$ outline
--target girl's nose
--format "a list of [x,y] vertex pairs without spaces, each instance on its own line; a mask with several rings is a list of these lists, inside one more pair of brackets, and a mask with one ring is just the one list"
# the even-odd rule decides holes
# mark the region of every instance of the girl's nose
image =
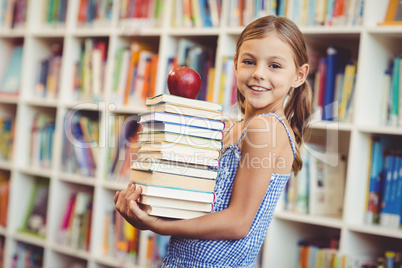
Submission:
[[264,78],[263,71],[257,66],[254,71],[252,75],[253,78],[257,80],[263,80]]

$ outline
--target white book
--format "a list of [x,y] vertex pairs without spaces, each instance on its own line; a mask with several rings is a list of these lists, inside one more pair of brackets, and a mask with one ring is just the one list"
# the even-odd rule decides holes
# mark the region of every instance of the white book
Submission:
[[205,118],[190,116],[179,114],[168,113],[162,112],[149,112],[140,114],[140,123],[143,123],[153,121],[165,122],[194,127],[209,129],[222,131],[225,127],[225,123],[222,121],[214,120]]
[[146,205],[144,205],[140,203],[140,207],[144,210],[150,215],[154,216],[170,218],[181,219],[190,219],[206,215],[210,212],[197,211],[191,210],[178,209],[174,208],[161,207]]
[[199,100],[182,97],[169,94],[162,94],[149,98],[146,99],[146,105],[152,105],[167,102],[167,103],[183,105],[206,110],[218,111],[222,111],[222,105],[218,103]]
[[141,147],[139,151],[140,153],[146,151],[167,151],[178,154],[188,154],[193,155],[196,157],[204,157],[216,159],[219,159],[220,155],[220,151],[216,150],[209,149],[196,147],[192,146],[178,144],[166,142],[145,142]]
[[172,174],[199,178],[210,179],[216,179],[218,172],[214,170],[208,169],[203,166],[195,166],[183,164],[167,161],[162,161],[150,158],[145,159],[138,159],[133,161],[131,165],[131,169],[137,170],[157,172]]
[[142,194],[149,196],[155,196],[175,199],[186,200],[190,201],[212,203],[215,199],[215,194],[212,192],[195,191],[191,190],[186,190],[170,187],[155,186],[153,185],[140,183],[136,183],[137,187],[140,186],[142,189]]
[[162,131],[192,136],[205,138],[210,139],[218,140],[222,140],[223,136],[223,132],[221,131],[201,128],[175,124],[164,122],[160,122],[152,121],[150,122],[142,123],[143,132],[158,132]]
[[208,202],[198,202],[192,201],[182,200],[171,198],[167,198],[154,196],[140,195],[139,202],[143,204],[152,206],[179,209],[198,211],[211,212],[213,207],[213,204]]
[[197,137],[177,134],[178,133],[160,132],[140,132],[138,140],[140,142],[166,142],[192,146],[217,150],[221,150],[223,147],[222,141],[218,140],[214,140]]

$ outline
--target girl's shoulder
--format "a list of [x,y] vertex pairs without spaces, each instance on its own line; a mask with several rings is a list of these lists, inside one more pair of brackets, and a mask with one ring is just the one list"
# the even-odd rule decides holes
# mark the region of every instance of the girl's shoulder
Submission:
[[[294,133],[289,123],[286,118],[273,113],[269,113],[258,116],[250,120],[245,131],[245,136],[249,137],[253,136],[259,139],[253,142],[258,142],[258,144],[266,144],[272,149],[280,153],[284,149],[289,148],[289,144],[291,145],[290,148],[293,152],[294,137]],[[255,133],[260,133],[263,135],[252,135]]]

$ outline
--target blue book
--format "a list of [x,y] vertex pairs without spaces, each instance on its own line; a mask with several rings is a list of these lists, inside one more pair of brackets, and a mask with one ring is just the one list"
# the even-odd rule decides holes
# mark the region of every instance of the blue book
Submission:
[[325,113],[324,116],[324,120],[333,120],[334,115],[333,113],[333,109],[328,109],[325,107],[330,107],[333,102],[334,102],[335,92],[335,86],[336,76],[338,69],[338,50],[331,46],[327,48],[327,68],[325,86],[324,105],[324,109]]
[[211,18],[211,13],[209,5],[208,0],[199,0],[200,8],[199,6],[201,18],[203,27],[211,27],[213,26]]
[[391,154],[389,154],[385,156],[384,177],[382,188],[381,206],[380,219],[380,224],[385,227],[388,227],[389,225],[390,220],[392,212],[392,206],[390,202],[391,198],[391,194],[392,180],[395,162],[395,156]]
[[399,228],[401,222],[402,216],[402,167],[402,156],[397,156],[398,162],[397,160],[398,164],[396,167],[397,179],[396,192],[394,214],[395,212],[395,220],[394,227]]
[[399,171],[400,162],[400,158],[396,156],[394,156],[394,165],[392,171],[391,184],[390,188],[389,207],[390,214],[388,226],[396,229],[397,228],[399,227],[399,216],[397,200],[398,175]]
[[369,196],[368,200],[367,223],[378,223],[379,217],[380,202],[381,186],[382,177],[383,161],[383,152],[382,154],[383,147],[381,141],[378,139],[373,140],[372,149],[371,164],[370,175]]

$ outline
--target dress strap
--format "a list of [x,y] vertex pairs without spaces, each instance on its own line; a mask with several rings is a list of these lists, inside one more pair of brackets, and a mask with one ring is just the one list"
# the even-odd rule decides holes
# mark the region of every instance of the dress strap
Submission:
[[232,124],[229,128],[229,129],[226,130],[223,136],[227,136],[225,135],[238,123],[242,121],[243,121],[243,119],[238,121],[237,121]]
[[[264,114],[261,114],[257,116],[273,115],[280,121],[285,128],[286,131],[291,144],[291,146],[293,153],[295,159],[296,156],[296,151],[293,139],[288,128],[283,120],[280,116],[275,113],[268,113]],[[241,140],[245,134],[247,129],[248,124],[244,130],[238,141],[236,145],[238,146]]]

